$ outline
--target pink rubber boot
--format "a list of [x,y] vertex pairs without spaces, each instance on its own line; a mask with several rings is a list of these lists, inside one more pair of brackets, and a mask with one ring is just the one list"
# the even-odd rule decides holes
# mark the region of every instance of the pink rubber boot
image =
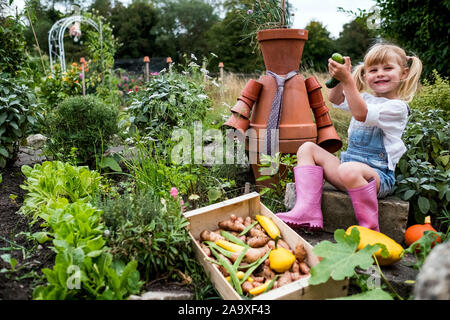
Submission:
[[294,172],[296,191],[296,203],[293,209],[287,212],[277,214],[278,217],[292,228],[306,228],[312,230],[319,230],[323,229],[323,219],[321,207],[321,202],[323,186],[323,168],[315,165],[302,165],[294,168]]
[[351,199],[353,206],[355,214],[357,220],[359,225],[379,232],[378,213],[378,202],[377,195],[376,180],[372,178],[367,185],[353,189],[347,191]]

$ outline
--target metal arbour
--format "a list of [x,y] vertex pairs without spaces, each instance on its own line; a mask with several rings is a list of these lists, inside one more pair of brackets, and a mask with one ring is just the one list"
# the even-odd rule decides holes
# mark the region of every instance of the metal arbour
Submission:
[[49,41],[49,47],[50,63],[51,71],[54,72],[53,63],[58,59],[60,60],[61,72],[65,72],[66,70],[65,58],[64,43],[63,39],[65,30],[72,24],[75,22],[85,22],[89,24],[95,28],[100,34],[100,41],[102,41],[101,28],[92,19],[85,17],[81,15],[75,15],[68,17],[64,18],[56,22],[52,27],[49,32],[48,43]]

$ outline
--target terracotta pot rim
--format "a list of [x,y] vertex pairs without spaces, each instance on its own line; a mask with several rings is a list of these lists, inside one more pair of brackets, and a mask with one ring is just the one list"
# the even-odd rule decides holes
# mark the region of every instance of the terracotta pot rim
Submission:
[[293,29],[280,28],[276,29],[270,29],[260,30],[257,34],[257,38],[259,42],[268,40],[279,39],[290,39],[307,40],[308,38],[308,30],[304,29]]

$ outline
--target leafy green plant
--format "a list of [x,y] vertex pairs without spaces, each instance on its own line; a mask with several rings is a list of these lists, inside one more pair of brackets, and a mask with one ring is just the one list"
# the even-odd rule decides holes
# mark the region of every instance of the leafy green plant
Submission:
[[[53,72],[50,74],[39,79],[39,82],[37,88],[37,94],[40,100],[45,105],[44,110],[46,115],[60,103],[65,99],[73,95],[80,95],[82,92],[81,80],[79,66],[77,63],[73,63],[66,68],[66,72],[62,72],[59,64],[55,63],[53,66]],[[45,124],[42,125],[45,129]]]
[[[334,233],[335,244],[325,239],[313,247],[313,253],[322,258],[320,262],[311,268],[311,276],[309,280],[309,285],[315,285],[323,283],[327,281],[331,278],[335,280],[343,280],[347,278],[357,278],[356,269],[366,270],[375,263],[381,276],[388,286],[401,301],[403,298],[397,294],[382,273],[374,254],[381,249],[381,256],[386,257],[390,254],[383,244],[368,245],[359,251],[357,250],[360,240],[360,235],[357,229],[353,228],[350,234],[346,234],[345,230],[341,229],[337,229]],[[342,298],[346,300],[359,299],[372,299],[391,300],[391,294],[379,288],[374,288],[359,294]]]
[[101,156],[104,148],[106,148],[112,137],[118,130],[117,122],[118,118],[118,109],[114,106],[110,106],[104,103],[98,98],[94,96],[74,96],[66,99],[50,112],[47,120],[48,126],[46,132],[48,139],[44,150],[58,160],[67,161],[70,157],[72,148],[77,148],[76,153],[76,164],[87,164],[94,167],[96,156]]
[[416,259],[412,267],[415,269],[420,269],[425,261],[425,260],[433,248],[436,243],[437,237],[440,237],[442,242],[448,241],[448,230],[446,235],[440,232],[436,232],[429,230],[430,231],[425,231],[423,236],[418,240],[411,244],[404,252],[414,255]]
[[283,201],[287,183],[293,182],[293,175],[292,171],[296,164],[297,160],[295,155],[277,153],[274,157],[262,154],[258,170],[267,174],[263,175],[256,179],[256,182],[266,181],[275,177],[277,182],[271,183],[269,187],[263,187],[260,192],[260,195],[265,199],[269,199],[268,207],[275,212],[281,212],[285,209]]
[[411,108],[422,111],[423,112],[430,109],[443,109],[446,113],[446,117],[448,117],[450,113],[450,86],[449,79],[445,77],[441,77],[437,71],[433,69],[431,80],[425,79],[424,78],[423,85],[418,93],[410,104]]
[[[169,161],[166,154],[167,151],[163,150],[155,143],[151,143],[137,142],[136,147],[133,151],[132,156],[124,159],[124,163],[131,178],[135,180],[137,189],[141,192],[153,191],[161,196],[168,196],[168,191],[174,186],[176,186],[180,194],[185,196],[185,206],[195,208],[204,205],[220,201],[226,199],[227,191],[235,186],[234,180],[224,177],[222,178],[218,172],[217,177],[214,169],[209,169],[203,165],[190,163],[184,164],[176,164]],[[165,148],[170,150],[171,145],[168,141]]]
[[120,101],[120,93],[117,87],[119,80],[114,73],[114,56],[119,46],[119,41],[113,37],[113,30],[107,19],[99,15],[90,13],[83,13],[86,17],[91,19],[97,23],[102,28],[101,33],[96,30],[87,30],[86,37],[86,42],[89,52],[89,58],[90,74],[86,81],[86,85],[88,92],[95,94],[109,104],[119,105]]
[[170,72],[161,73],[157,76],[151,77],[143,89],[133,94],[132,102],[128,108],[130,126],[129,130],[131,134],[138,131],[141,136],[147,136],[162,143],[170,138],[174,129],[193,125],[194,121],[203,119],[207,111],[211,106],[211,101],[205,93],[204,85],[192,76],[198,73],[200,68],[195,62],[191,62],[181,73],[174,70]]
[[36,122],[35,113],[37,110],[37,105],[35,96],[33,92],[27,85],[25,81],[15,79],[4,73],[0,73],[0,169],[4,168],[7,164],[15,161],[17,156],[18,150],[21,143],[26,137],[27,132],[30,126]]
[[89,200],[99,192],[101,177],[96,171],[92,171],[87,167],[79,167],[58,161],[46,161],[41,164],[35,164],[33,168],[24,164],[21,169],[26,179],[21,187],[28,192],[24,197],[24,201],[22,206],[19,210],[19,212],[31,217],[35,220],[39,217],[44,219],[45,210],[50,203],[57,202],[59,198],[65,198],[70,203],[85,199]]
[[450,166],[450,125],[444,111],[440,109],[432,109],[424,111],[413,110],[411,117],[404,134],[403,139],[407,148],[407,152],[400,160],[396,169],[397,185],[395,190],[395,194],[404,200],[410,201],[412,212],[417,223],[422,222],[426,216],[431,214],[439,218],[442,217],[443,213],[448,211],[448,206],[450,199],[450,191],[448,183]]
[[0,72],[9,73],[12,77],[25,76],[27,67],[27,58],[25,50],[24,28],[19,17],[8,16],[0,18]]
[[61,198],[47,207],[43,216],[54,238],[53,243],[57,255],[53,269],[46,268],[42,270],[48,282],[46,286],[38,286],[33,292],[33,298],[38,300],[57,299],[122,299],[133,293],[137,293],[142,285],[136,261],[130,261],[127,265],[119,260],[113,260],[113,255],[109,253],[104,237],[105,225],[101,219],[102,211],[81,200],[70,204],[66,198]]
[[126,192],[115,197],[107,197],[97,199],[97,206],[103,210],[103,218],[107,228],[105,232],[111,253],[116,257],[126,261],[132,259],[138,262],[138,269],[145,282],[161,278],[177,281],[192,285],[196,295],[200,299],[206,296],[214,295],[214,289],[201,266],[196,260],[190,243],[190,239],[186,227],[188,223],[182,214],[179,196],[161,197],[148,189],[146,192]]
[[189,271],[189,266],[193,264],[193,255],[187,230],[185,228],[188,223],[181,213],[180,203],[171,198],[164,199],[151,192],[144,193],[126,193],[114,199],[106,198],[98,204],[105,211],[104,219],[110,233],[108,240],[112,254],[125,260],[135,260],[139,262],[139,269],[147,281],[164,275],[175,280],[181,280],[179,270],[184,274]]

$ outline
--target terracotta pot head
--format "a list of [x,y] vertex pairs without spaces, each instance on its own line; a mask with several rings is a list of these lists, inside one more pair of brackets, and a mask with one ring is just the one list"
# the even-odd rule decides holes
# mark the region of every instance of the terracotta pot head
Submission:
[[299,68],[305,42],[308,38],[308,31],[304,29],[268,29],[259,31],[257,35],[257,38],[261,48],[266,69],[274,72],[279,75],[284,75],[291,71],[300,69]]

